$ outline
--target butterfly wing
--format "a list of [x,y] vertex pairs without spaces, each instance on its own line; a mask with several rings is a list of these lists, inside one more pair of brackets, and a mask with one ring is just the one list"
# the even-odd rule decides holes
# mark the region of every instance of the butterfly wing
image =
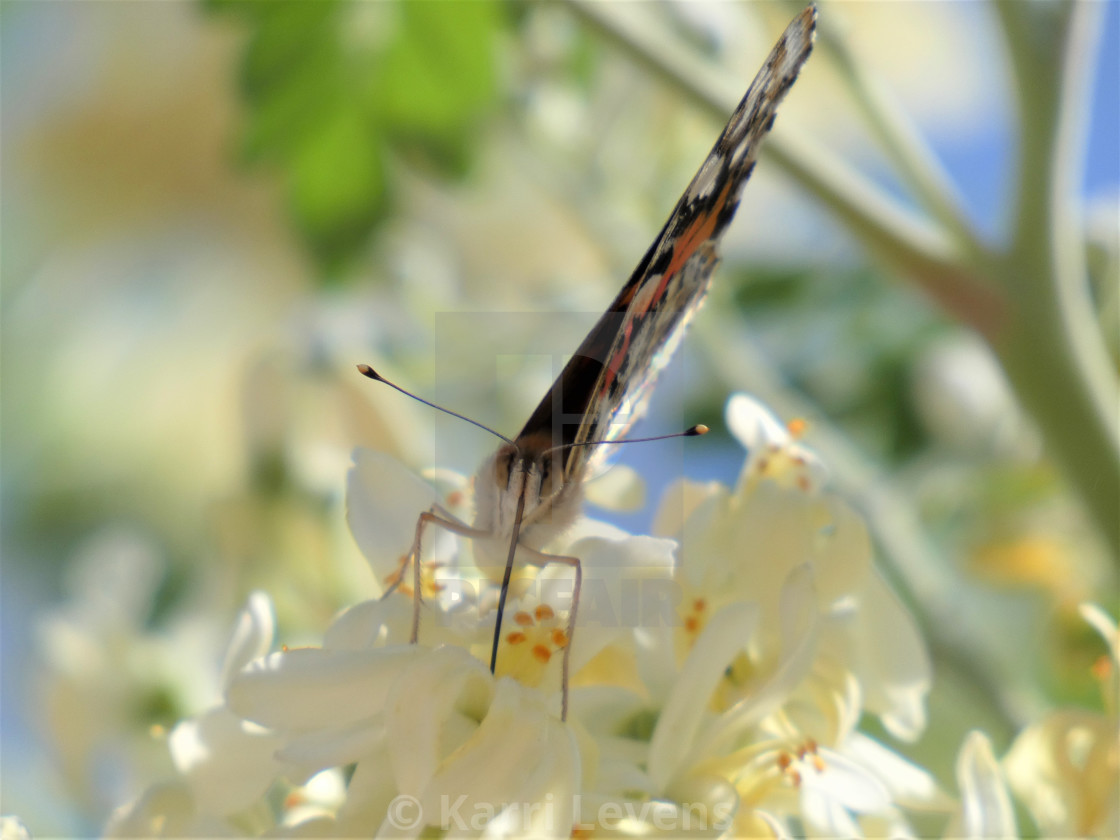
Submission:
[[682,337],[685,327],[703,299],[718,260],[716,245],[737,209],[741,192],[753,169],[760,142],[772,126],[777,106],[795,80],[812,47],[816,10],[811,5],[787,27],[659,234],[619,294],[581,344],[517,438],[539,440],[547,434],[552,446],[569,445],[563,452],[564,482],[582,480],[591,459],[605,447],[579,446],[585,442],[617,440],[641,414],[657,373],[663,368]]

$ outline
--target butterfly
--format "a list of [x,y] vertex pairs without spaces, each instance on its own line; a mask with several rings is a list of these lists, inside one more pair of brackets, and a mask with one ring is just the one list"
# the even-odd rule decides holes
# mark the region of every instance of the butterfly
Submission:
[[[788,25],[655,240],[604,314],[587,335],[516,437],[511,440],[489,429],[505,442],[479,468],[475,482],[475,518],[470,527],[437,506],[420,515],[409,559],[413,565],[415,603],[411,641],[418,639],[420,592],[420,543],[424,528],[431,523],[474,540],[476,560],[481,568],[504,568],[489,667],[495,671],[505,603],[516,558],[536,566],[558,563],[572,567],[574,584],[563,649],[561,718],[566,720],[569,660],[583,571],[578,558],[543,553],[542,548],[575,522],[583,502],[583,483],[605,456],[606,444],[618,442],[643,411],[654,381],[682,339],[685,327],[703,301],[718,262],[717,245],[738,207],[741,192],[753,169],[761,141],[772,128],[776,110],[812,50],[817,9],[810,5]],[[366,365],[358,365],[362,374],[401,390]],[[694,427],[683,434],[702,434],[707,428]]]

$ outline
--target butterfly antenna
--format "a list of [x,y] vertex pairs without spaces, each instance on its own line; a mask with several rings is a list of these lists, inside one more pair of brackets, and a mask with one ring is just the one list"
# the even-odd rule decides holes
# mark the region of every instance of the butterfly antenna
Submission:
[[417,401],[437,410],[467,422],[490,433],[507,443],[513,445],[513,441],[491,428],[475,420],[431,402],[408,391],[387,379],[378,373],[370,366],[366,364],[358,364],[357,369],[362,375],[375,381],[381,382]]
[[628,443],[650,442],[683,437],[701,436],[711,431],[707,425],[697,424],[681,432],[642,438],[630,438],[618,440],[602,440],[563,444],[546,450],[541,456],[560,450],[582,446],[592,446],[608,444],[614,445]]

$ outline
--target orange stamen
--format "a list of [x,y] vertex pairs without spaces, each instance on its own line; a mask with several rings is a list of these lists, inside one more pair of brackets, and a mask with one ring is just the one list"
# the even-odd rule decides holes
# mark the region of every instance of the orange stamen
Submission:
[[1112,660],[1107,656],[1103,655],[1095,661],[1090,670],[1093,676],[1099,680],[1104,680],[1110,678],[1112,671]]
[[554,612],[550,606],[546,604],[543,604],[536,607],[534,614],[538,622],[539,621],[544,621],[554,617]]

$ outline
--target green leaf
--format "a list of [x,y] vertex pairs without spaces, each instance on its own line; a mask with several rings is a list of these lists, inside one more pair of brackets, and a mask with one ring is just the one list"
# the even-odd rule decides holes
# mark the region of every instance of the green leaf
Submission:
[[339,269],[360,248],[385,205],[385,179],[380,147],[370,139],[377,134],[365,112],[351,102],[332,110],[313,126],[291,163],[291,199],[296,220],[308,238],[315,254],[329,270]]
[[256,31],[247,51],[243,67],[242,82],[247,96],[266,95],[277,86],[289,84],[294,77],[326,67],[337,55],[337,36],[340,18],[340,3],[336,0],[301,0],[297,2],[256,3]]
[[441,133],[456,129],[478,113],[489,100],[493,92],[492,34],[495,22],[495,11],[492,3],[483,1],[435,0],[402,4],[402,34],[383,57],[376,94],[378,109],[394,127]]
[[207,9],[240,18],[249,30],[239,83],[248,111],[241,147],[244,161],[278,170],[288,181],[292,215],[310,249],[328,271],[334,271],[359,252],[376,223],[386,214],[389,176],[383,167],[388,144],[394,145],[401,158],[437,164],[445,175],[466,171],[476,142],[473,129],[496,96],[494,38],[504,20],[494,0],[387,0],[372,7],[362,0],[294,0],[288,3],[245,0],[203,0]]

